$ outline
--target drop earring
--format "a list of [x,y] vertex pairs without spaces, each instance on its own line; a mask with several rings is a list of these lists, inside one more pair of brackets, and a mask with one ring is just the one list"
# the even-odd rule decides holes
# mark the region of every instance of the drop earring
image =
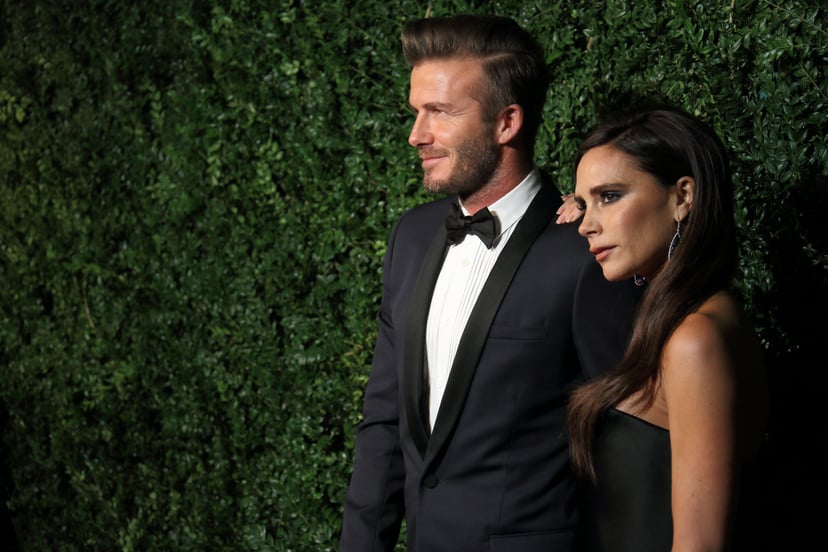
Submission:
[[680,234],[680,226],[681,222],[677,220],[677,226],[676,231],[670,242],[668,252],[668,260],[671,258],[674,251],[678,244],[679,244],[681,235]]

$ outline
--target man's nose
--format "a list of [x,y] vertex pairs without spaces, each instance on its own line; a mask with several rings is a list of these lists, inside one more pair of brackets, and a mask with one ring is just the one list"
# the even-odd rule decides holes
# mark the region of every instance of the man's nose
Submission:
[[418,115],[413,124],[409,135],[408,142],[410,145],[415,147],[430,143],[432,137],[430,131],[429,133],[427,122],[425,121],[425,117]]

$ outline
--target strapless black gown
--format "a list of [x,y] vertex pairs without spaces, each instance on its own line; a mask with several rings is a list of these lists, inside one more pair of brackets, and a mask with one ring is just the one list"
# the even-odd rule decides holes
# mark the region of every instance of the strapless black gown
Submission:
[[[669,431],[612,408],[602,422],[596,434],[594,457],[597,480],[596,486],[586,480],[580,482],[579,495],[579,523],[576,535],[576,552],[669,552],[672,544],[671,487],[671,467]],[[743,467],[742,482],[738,510],[732,529],[731,552],[759,552],[767,549],[762,537],[762,506],[765,454],[765,450]]]
[[669,552],[672,541],[670,444],[668,431],[643,420],[611,408],[596,434],[594,457],[597,480],[596,486],[584,480],[579,491],[579,521],[576,550],[580,552]]

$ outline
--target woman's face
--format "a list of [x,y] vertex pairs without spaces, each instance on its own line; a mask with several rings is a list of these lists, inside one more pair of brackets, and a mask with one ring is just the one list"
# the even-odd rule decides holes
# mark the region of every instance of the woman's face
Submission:
[[678,218],[677,195],[681,180],[675,186],[667,187],[660,184],[654,176],[638,168],[634,158],[608,145],[592,148],[582,158],[576,170],[575,200],[584,212],[578,231],[588,239],[590,251],[601,266],[606,279],[612,281],[630,279],[635,273],[652,279],[666,260],[669,244],[675,232]]

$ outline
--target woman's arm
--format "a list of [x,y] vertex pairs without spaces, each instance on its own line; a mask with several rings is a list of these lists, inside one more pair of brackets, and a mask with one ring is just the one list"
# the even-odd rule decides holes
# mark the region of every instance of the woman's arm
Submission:
[[716,313],[705,313],[701,311],[689,316],[680,324],[665,346],[662,370],[664,390],[667,405],[672,453],[672,506],[674,533],[672,552],[714,552],[726,550],[730,521],[734,513],[736,481],[738,476],[737,426],[735,361],[727,343],[723,322]]

